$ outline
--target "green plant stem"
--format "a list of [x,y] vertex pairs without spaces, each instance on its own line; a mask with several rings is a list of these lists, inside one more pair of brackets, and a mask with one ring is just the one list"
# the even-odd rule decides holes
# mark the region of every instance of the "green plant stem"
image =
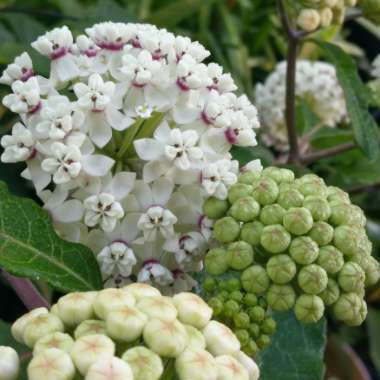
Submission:
[[160,378],[160,380],[175,380],[175,375],[174,360],[172,359],[168,359],[168,361],[166,362],[164,371]]
[[307,154],[301,158],[301,163],[307,165],[308,165],[317,161],[322,160],[320,159],[331,157],[336,155],[353,149],[357,147],[356,143],[354,142],[347,142],[349,143],[344,143],[334,146],[335,147],[325,149]]
[[130,146],[133,142],[141,127],[145,120],[146,119],[140,118],[132,125],[126,131],[121,146],[116,155],[117,160],[118,159],[122,159],[128,150]]

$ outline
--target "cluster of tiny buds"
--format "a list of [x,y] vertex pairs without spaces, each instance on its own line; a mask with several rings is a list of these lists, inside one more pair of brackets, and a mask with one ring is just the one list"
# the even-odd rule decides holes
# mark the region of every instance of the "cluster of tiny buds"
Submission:
[[[232,380],[259,380],[259,370],[255,362],[241,351],[239,341],[230,329],[221,323],[211,320],[212,311],[202,299],[193,293],[180,293],[171,298],[162,296],[157,289],[146,284],[134,283],[121,289],[111,288],[96,292],[71,293],[64,296],[49,311],[44,308],[35,309],[18,319],[12,326],[12,332],[15,339],[33,349],[33,356],[27,367],[27,380],[70,380],[74,379],[97,380],[158,380],[172,365],[176,376],[179,380]],[[19,358],[13,349],[0,347],[0,379],[5,380],[17,380]],[[5,373],[8,377],[1,377]]]
[[235,95],[236,86],[231,76],[215,63],[202,63],[210,53],[199,43],[147,24],[131,24],[103,22],[86,29],[86,34],[74,37],[67,26],[56,28],[39,37],[31,46],[50,60],[50,75],[48,79],[36,74],[31,59],[27,53],[20,54],[3,72],[0,82],[11,87],[12,93],[4,97],[3,104],[21,118],[1,141],[4,151],[0,158],[5,163],[25,162],[26,168],[21,175],[32,181],[39,196],[52,217],[57,232],[65,239],[86,244],[96,253],[106,286],[122,286],[136,279],[167,288],[168,292],[190,289],[195,285],[189,273],[201,269],[203,252],[210,235],[211,222],[200,213],[204,197],[212,195],[224,200],[230,186],[237,182],[238,165],[229,152],[232,146],[256,146],[256,130],[259,126],[256,109],[246,96]]

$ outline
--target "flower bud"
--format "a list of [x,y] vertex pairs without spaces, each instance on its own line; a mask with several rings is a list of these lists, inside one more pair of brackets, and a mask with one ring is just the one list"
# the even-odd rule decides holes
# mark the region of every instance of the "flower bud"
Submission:
[[305,197],[310,196],[314,196],[327,197],[327,189],[323,180],[323,179],[314,174],[307,174],[300,178],[295,181],[297,186],[299,190]]
[[325,199],[318,196],[307,196],[304,201],[303,206],[309,210],[312,216],[314,221],[324,221],[328,220],[331,214],[331,209],[329,204]]
[[227,251],[227,258],[229,267],[235,270],[243,270],[252,264],[254,255],[252,247],[246,242],[242,241],[238,241],[229,244]]
[[327,189],[327,198],[330,203],[334,201],[338,201],[341,203],[350,203],[350,199],[348,193],[337,187],[332,186],[328,186]]
[[17,352],[13,348],[4,346],[0,346],[0,380],[17,380],[19,373],[20,361]]
[[229,211],[229,214],[236,220],[243,222],[248,222],[253,220],[259,215],[260,211],[260,206],[254,198],[250,196],[246,196],[239,199],[234,202]]
[[292,188],[290,188],[284,191],[280,191],[277,202],[281,206],[285,209],[287,210],[291,208],[300,207],[303,205],[304,198],[303,194],[296,189]]
[[142,283],[133,283],[121,288],[124,290],[131,293],[134,297],[136,301],[138,301],[143,298],[154,296],[160,296],[161,294],[159,290],[152,286],[148,284]]
[[251,185],[249,185],[242,183],[237,183],[230,187],[228,194],[228,199],[231,204],[233,204],[238,200],[241,198],[249,196],[252,194],[253,188]]
[[28,380],[70,380],[74,378],[75,374],[75,368],[72,360],[67,352],[54,348],[50,348],[34,356],[30,362],[27,369]]
[[279,184],[284,182],[286,183],[293,182],[294,180],[294,174],[291,170],[283,168],[272,167],[268,167],[263,170],[262,175],[262,176],[273,179],[275,182]]
[[310,231],[313,226],[313,220],[312,216],[310,212],[307,208],[301,207],[299,208],[292,208],[287,211],[284,216],[283,220],[283,224],[286,230],[291,233],[295,235],[301,235],[305,234]]
[[277,325],[276,321],[271,317],[268,317],[267,319],[266,317],[261,325],[261,329],[263,333],[270,335],[274,333],[276,331]]
[[328,27],[332,24],[333,18],[333,14],[332,10],[328,7],[327,7],[320,9],[319,13],[321,21],[321,26],[324,27]]
[[215,358],[215,363],[216,361],[218,375],[217,378],[219,380],[232,380],[230,379],[239,380],[249,380],[248,372],[243,365],[238,362],[234,357],[227,355],[222,355]]
[[156,318],[161,319],[164,321],[172,321],[176,319],[178,313],[176,307],[175,307],[171,298],[162,296],[156,297],[150,297],[142,299],[138,302],[137,307],[140,311],[144,313],[150,318]]
[[331,245],[320,247],[319,255],[317,263],[329,274],[335,274],[339,272],[342,268],[344,264],[344,258],[342,253],[338,249]]
[[203,330],[203,334],[206,340],[207,349],[215,356],[228,354],[232,355],[236,353],[240,350],[240,342],[229,328],[223,324],[219,322],[212,320],[208,324]]
[[261,245],[270,253],[280,253],[286,250],[291,242],[291,237],[289,233],[280,225],[274,225],[270,226],[267,226],[263,228],[260,241]]
[[341,203],[343,204],[338,204],[331,207],[331,212],[330,223],[336,226],[345,225],[352,225],[361,226],[361,227],[365,225],[365,219],[364,215],[362,211],[359,207],[349,204]]
[[264,227],[264,225],[258,221],[254,221],[254,222],[244,224],[241,230],[241,234],[240,238],[244,241],[252,245],[252,246],[256,246],[260,244],[260,241],[262,230]]
[[56,315],[49,313],[45,314],[41,314],[31,320],[26,326],[24,330],[23,336],[23,340],[28,347],[32,348],[39,339],[48,334],[56,332],[64,332],[64,327],[62,322]]
[[266,297],[269,305],[273,310],[278,311],[285,311],[290,310],[293,306],[295,302],[296,296],[294,289],[289,285],[282,285],[272,284],[268,290]]
[[176,370],[179,380],[216,380],[217,378],[218,372],[215,360],[212,355],[208,352],[202,349],[187,349],[176,359],[175,366]]
[[128,380],[135,380],[132,371],[131,367],[124,361],[116,357],[108,357],[102,358],[96,362],[92,364],[87,373],[85,380],[115,380],[119,379]]
[[64,333],[58,332],[54,332],[56,333],[49,334],[42,337],[37,341],[34,347],[33,354],[35,355],[42,352],[47,349],[52,348],[56,348],[68,353],[71,351],[74,341],[70,335]]
[[319,293],[326,289],[328,280],[328,277],[326,272],[323,268],[315,264],[311,264],[306,266],[301,269],[298,275],[298,283],[301,289],[306,293],[314,295]]
[[206,349],[206,342],[204,337],[201,332],[194,327],[189,325],[184,324],[184,326],[186,330],[188,338],[188,341],[187,348],[200,349]]
[[334,234],[334,230],[332,226],[325,222],[316,222],[311,229],[308,234],[319,246],[324,246],[328,244],[332,241]]
[[354,262],[346,262],[338,275],[338,282],[340,286],[344,291],[348,293],[353,292],[360,292],[364,289],[365,279],[365,274],[364,270],[360,266],[360,265]]
[[260,306],[255,306],[249,309],[248,310],[250,320],[253,322],[261,323],[265,318],[265,310]]
[[295,304],[295,308],[294,309],[296,317],[298,320],[304,323],[315,323],[319,321],[322,317],[325,309],[324,304],[322,300],[319,296],[309,294],[306,294],[299,296]]
[[334,231],[334,244],[344,255],[351,256],[356,254],[360,249],[360,245],[361,237],[355,228],[344,225],[337,227]]
[[11,332],[14,338],[20,343],[25,344],[24,339],[23,341],[23,336],[25,328],[31,320],[38,316],[43,314],[47,314],[49,312],[47,308],[43,307],[39,308],[36,308],[25,314],[16,320],[13,324],[11,328]]
[[249,377],[249,380],[258,380],[260,376],[260,372],[259,368],[253,359],[244,353],[244,352],[241,351],[235,355],[235,357],[241,365],[245,368],[248,373]]
[[228,258],[227,251],[223,248],[212,248],[207,254],[205,258],[205,269],[209,274],[217,276],[224,274],[228,269]]
[[269,178],[263,177],[253,183],[253,190],[252,195],[260,205],[268,205],[274,203],[277,199],[279,192],[278,186],[275,181]]
[[62,321],[66,326],[72,327],[77,325],[86,320],[91,319],[94,313],[93,308],[93,303],[97,295],[97,292],[73,292],[61,297],[57,303],[56,311],[57,315]]
[[319,252],[318,245],[309,237],[305,236],[301,236],[293,239],[291,243],[289,248],[289,252],[294,261],[298,264],[303,265],[307,265],[313,263],[318,257]]
[[379,281],[380,277],[380,265],[378,261],[373,257],[369,257],[368,263],[364,269],[365,271],[365,277],[366,275],[365,283],[366,287],[372,286],[376,284]]
[[84,321],[79,325],[78,325],[74,332],[74,336],[76,340],[83,336],[96,334],[100,334],[107,335],[105,324],[105,322],[100,320],[86,320],[88,321]]
[[268,288],[270,284],[270,280],[268,275],[266,271],[262,266],[258,265],[253,265],[245,270],[241,275],[241,279],[242,285],[245,290],[250,293],[261,294],[265,292]]
[[184,350],[187,345],[188,340],[185,327],[176,319],[170,321],[154,318],[149,320],[144,329],[143,335],[146,345],[158,355],[168,357],[178,357]]
[[142,346],[138,346],[130,349],[125,352],[122,356],[122,360],[128,363],[133,373],[133,380],[158,380],[161,376],[164,370],[163,364],[161,358],[157,354],[150,350]]
[[334,313],[336,318],[344,322],[350,321],[354,321],[360,316],[360,312],[362,308],[362,300],[358,294],[354,293],[344,293],[340,295],[338,300],[334,305]]
[[240,224],[231,217],[224,217],[224,218],[217,220],[214,225],[213,234],[216,240],[222,243],[227,243],[235,241],[238,237],[240,233]]
[[107,315],[106,322],[106,330],[109,336],[113,339],[117,341],[132,342],[137,339],[142,335],[144,327],[148,321],[148,316],[135,307],[123,306],[118,309],[113,311]]
[[252,185],[254,181],[260,179],[261,175],[262,174],[258,171],[246,171],[239,175],[238,180],[239,183],[243,183],[248,185]]
[[135,306],[135,299],[133,295],[129,292],[122,289],[109,288],[103,290],[98,293],[94,301],[93,306],[95,312],[97,316],[101,319],[105,320],[110,312],[112,312],[120,307],[125,306]]
[[263,207],[260,214],[260,221],[265,225],[281,224],[285,213],[285,209],[283,208],[278,204],[271,204],[273,205],[268,205]]
[[115,344],[108,336],[97,334],[80,337],[74,344],[71,351],[71,357],[74,362],[76,367],[83,376],[85,376],[91,366],[95,363],[102,359],[111,358],[115,355]]
[[208,218],[213,219],[218,219],[223,217],[226,213],[229,207],[229,204],[227,200],[221,200],[214,197],[211,197],[206,200],[205,201],[203,205],[203,212]]
[[353,319],[346,319],[344,322],[348,325],[353,327],[361,325],[363,323],[367,316],[368,311],[366,302],[362,299],[361,300],[361,304],[358,312]]
[[203,329],[209,322],[212,316],[212,309],[198,296],[192,293],[183,292],[178,294],[173,297],[173,302],[178,312],[178,318],[182,323],[190,325],[195,327],[198,329]]
[[340,291],[339,286],[337,282],[331,278],[330,279],[329,277],[327,286],[325,290],[319,294],[319,296],[323,301],[325,305],[329,306],[333,304],[338,300],[340,295]]
[[289,282],[293,279],[296,274],[297,270],[296,266],[294,262],[288,255],[284,254],[280,254],[273,257],[269,259],[266,269],[269,276],[272,281],[277,284],[285,284]]

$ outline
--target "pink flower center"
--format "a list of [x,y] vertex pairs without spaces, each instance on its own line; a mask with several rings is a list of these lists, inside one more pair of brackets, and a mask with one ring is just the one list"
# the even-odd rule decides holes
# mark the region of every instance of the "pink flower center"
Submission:
[[187,85],[186,80],[185,78],[177,78],[177,79],[176,83],[179,88],[183,91],[189,91],[190,89],[191,88]]
[[49,57],[52,60],[56,60],[65,56],[70,50],[69,48],[65,47],[59,47],[50,54]]
[[232,128],[227,128],[224,133],[227,140],[230,144],[236,144],[237,142],[237,136],[235,132]]
[[23,69],[22,72],[22,76],[20,78],[21,81],[25,82],[30,78],[35,75],[34,74],[34,73],[32,69]]
[[119,42],[113,41],[115,42],[100,41],[102,42],[97,42],[97,46],[98,46],[103,49],[113,51],[118,51],[122,50],[124,46],[124,42]]
[[41,100],[38,104],[32,107],[28,110],[28,114],[33,114],[37,112],[41,109],[42,105]]

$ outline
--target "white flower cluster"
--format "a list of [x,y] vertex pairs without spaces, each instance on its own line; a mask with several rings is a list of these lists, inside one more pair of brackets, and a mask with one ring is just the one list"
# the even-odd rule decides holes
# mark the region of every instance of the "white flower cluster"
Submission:
[[51,61],[50,79],[35,75],[30,57],[24,52],[3,73],[0,82],[11,86],[12,93],[4,97],[3,104],[21,117],[10,134],[0,139],[4,150],[0,160],[9,163],[24,161],[28,167],[22,175],[33,182],[37,192],[53,219],[58,233],[68,240],[79,241],[91,247],[97,256],[106,285],[120,286],[132,280],[153,283],[167,289],[184,290],[192,287],[194,282],[188,273],[201,269],[205,246],[211,235],[212,222],[202,215],[203,198],[209,196],[226,199],[228,188],[237,181],[238,163],[232,160],[229,151],[233,145],[256,146],[255,128],[259,127],[256,109],[245,96],[234,95],[236,87],[230,75],[224,73],[219,65],[201,63],[210,54],[201,44],[150,25],[105,22],[94,25],[75,39],[66,25],[48,32],[32,43],[32,47]]
[[[296,96],[306,102],[311,111],[319,118],[321,125],[330,127],[334,127],[347,121],[347,110],[343,91],[339,83],[336,75],[336,71],[333,65],[323,62],[315,61],[300,60],[297,62],[296,77]],[[263,137],[266,143],[274,146],[279,150],[284,150],[288,149],[287,133],[285,121],[286,72],[286,62],[282,62],[277,65],[275,69],[268,77],[264,83],[256,85],[255,97],[256,105],[260,115],[263,128]]]

